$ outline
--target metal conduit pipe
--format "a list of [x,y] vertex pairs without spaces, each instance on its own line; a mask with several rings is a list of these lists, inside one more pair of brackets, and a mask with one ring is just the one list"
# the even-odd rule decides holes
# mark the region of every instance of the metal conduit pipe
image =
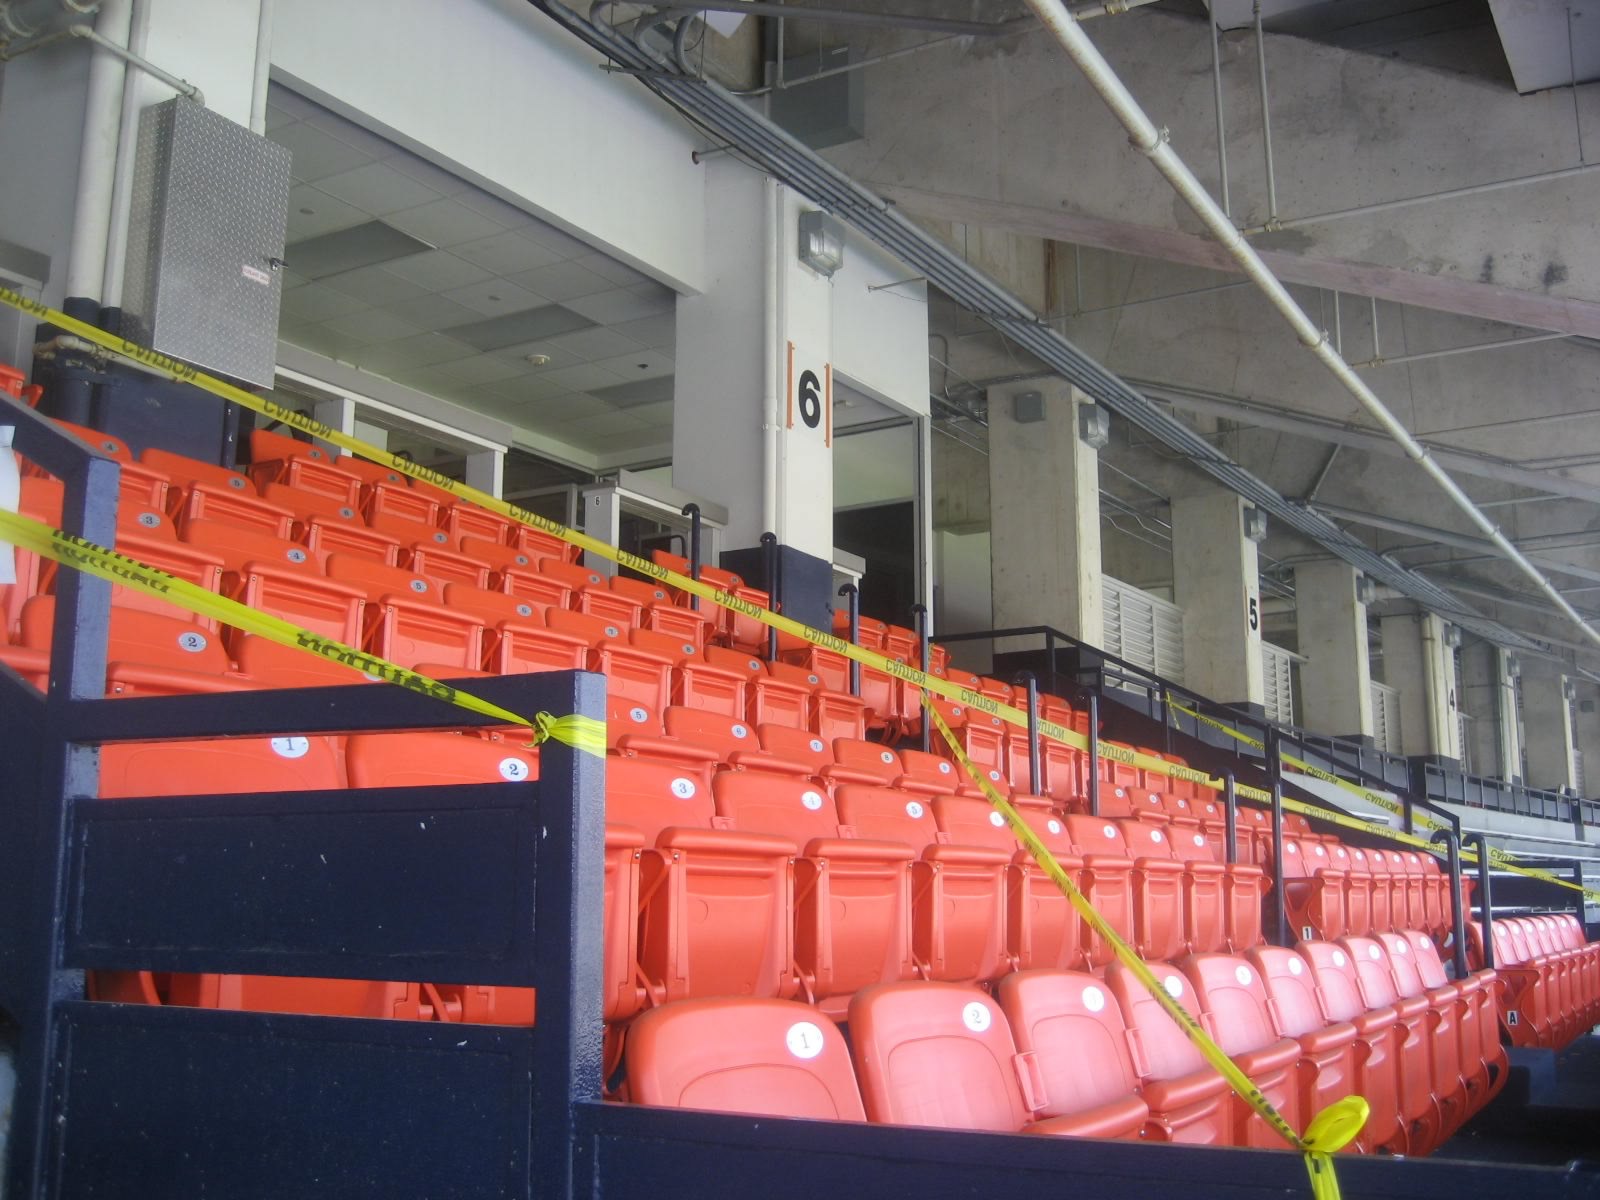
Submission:
[[[671,7],[699,11],[727,12],[792,20],[854,26],[896,29],[985,38],[1002,38],[1032,31],[1036,24],[1035,19],[1027,16],[1000,22],[972,21],[896,13],[873,12],[864,10],[792,5],[764,0],[690,0],[686,3],[676,3]],[[1100,16],[1121,14],[1156,0],[1096,0],[1072,8],[1073,19],[1084,20]]]
[[1600,632],[1580,615],[1542,571],[1515,546],[1434,459],[1331,345],[1327,333],[1317,327],[1257,254],[1171,146],[1167,130],[1156,127],[1059,0],[1027,0],[1029,4],[1126,129],[1135,147],[1144,153],[1289,323],[1301,343],[1315,354],[1372,417],[1508,560],[1515,564],[1590,641],[1600,647]]

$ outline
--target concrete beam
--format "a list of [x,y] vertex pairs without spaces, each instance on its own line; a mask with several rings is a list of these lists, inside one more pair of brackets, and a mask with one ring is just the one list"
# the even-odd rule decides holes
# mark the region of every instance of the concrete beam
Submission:
[[[1600,303],[1513,288],[1450,275],[1431,275],[1391,266],[1307,255],[1272,246],[1300,241],[1292,232],[1259,235],[1251,240],[1272,272],[1286,282],[1563,334],[1600,338]],[[970,195],[939,192],[870,180],[867,185],[915,218],[979,226],[1239,275],[1237,265],[1223,248],[1204,236]]]

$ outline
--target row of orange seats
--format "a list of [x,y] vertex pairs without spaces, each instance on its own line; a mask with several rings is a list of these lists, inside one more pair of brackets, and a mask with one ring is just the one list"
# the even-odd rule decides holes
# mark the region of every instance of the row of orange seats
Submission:
[[[849,1041],[805,1006],[778,1000],[717,998],[674,1002],[644,1013],[628,1028],[624,1053],[627,1098],[637,1103],[816,1119],[857,1120],[958,1129],[1282,1148],[1282,1139],[1215,1072],[1161,1006],[1125,968],[1115,963],[1102,973],[1031,969],[1006,975],[991,994],[971,985],[914,981],[879,984],[856,993],[848,1008]],[[1494,990],[1486,976],[1450,982],[1431,939],[1415,932],[1301,944],[1296,950],[1258,945],[1241,954],[1199,954],[1151,967],[1161,986],[1203,1024],[1271,1105],[1298,1131],[1328,1104],[1354,1092],[1367,1097],[1372,1113],[1352,1149],[1423,1154],[1436,1147],[1493,1096],[1505,1079],[1505,1060],[1497,1039]]]
[[[1494,919],[1491,924],[1495,969],[1504,992],[1504,1020],[1507,1033],[1513,1045],[1561,1049],[1600,1023],[1600,943],[1588,943],[1575,913],[1558,913]],[[1476,923],[1467,927],[1469,959],[1480,967],[1483,961],[1482,930]]]
[[[1359,936],[1405,929],[1422,929],[1441,938],[1451,929],[1454,911],[1449,877],[1434,856],[1408,849],[1367,849],[1347,846],[1336,840],[1301,836],[1284,838],[1283,853],[1285,896],[1290,924],[1297,936],[1330,940],[1348,934]],[[1464,913],[1469,912],[1474,881],[1463,877],[1460,901]],[[1271,862],[1270,840],[1263,851]]]
[[[104,745],[99,756],[101,799],[180,794],[198,795],[515,782],[538,778],[538,752],[457,733],[411,732],[374,735],[215,739]],[[89,994],[94,1000],[374,1018],[528,1024],[534,1019],[531,989],[405,982],[236,975],[102,971],[89,973]]]

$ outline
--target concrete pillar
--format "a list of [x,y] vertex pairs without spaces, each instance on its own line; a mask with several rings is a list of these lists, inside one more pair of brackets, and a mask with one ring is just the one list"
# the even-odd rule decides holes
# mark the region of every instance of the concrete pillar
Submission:
[[1357,596],[1358,571],[1341,560],[1333,559],[1301,564],[1295,568],[1295,595],[1298,649],[1307,659],[1301,666],[1302,704],[1301,724],[1308,729],[1327,734],[1370,736],[1374,733],[1366,607]]
[[1583,775],[1581,790],[1586,797],[1592,798],[1600,794],[1600,688],[1592,684],[1581,684],[1579,691],[1578,711],[1574,723],[1574,734],[1577,746],[1582,755]]
[[[1079,436],[1079,409],[1093,403],[1059,378],[1044,377],[989,389],[989,475],[993,617],[995,628],[1046,625],[1098,647],[1103,641],[1098,452]],[[1036,638],[1026,648],[1039,649]]]
[[1457,687],[1452,650],[1445,642],[1445,621],[1433,613],[1386,615],[1381,624],[1385,682],[1399,691],[1403,753],[1408,756],[1430,756],[1460,760]]
[[1511,674],[1512,656],[1502,648],[1486,643],[1478,643],[1462,650],[1459,698],[1462,709],[1471,719],[1469,755],[1473,774],[1510,781],[1520,780],[1522,774],[1520,732],[1517,718],[1515,680]]
[[831,563],[833,556],[833,487],[831,367],[833,336],[830,278],[798,261],[798,220],[805,205],[787,188],[727,157],[707,163],[708,290],[678,299],[672,482],[675,488],[728,505],[730,514],[725,549],[758,546],[761,533],[770,528],[782,543]]
[[1523,720],[1528,786],[1549,790],[1574,787],[1572,754],[1574,739],[1571,704],[1566,695],[1566,677],[1560,665],[1546,660],[1524,659],[1521,679]]
[[1210,487],[1188,496],[1174,496],[1171,507],[1175,602],[1184,610],[1185,685],[1222,703],[1263,705],[1264,691],[1257,545],[1244,536],[1244,500],[1231,491]]

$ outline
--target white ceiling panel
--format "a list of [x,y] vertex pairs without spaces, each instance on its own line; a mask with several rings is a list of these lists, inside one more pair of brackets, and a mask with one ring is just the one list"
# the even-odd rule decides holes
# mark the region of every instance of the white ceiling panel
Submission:
[[653,315],[658,315],[672,307],[674,299],[671,292],[653,282],[628,288],[616,289],[572,300],[565,306],[600,324],[615,324]]
[[281,127],[273,132],[271,139],[289,149],[292,155],[291,173],[296,180],[310,182],[351,170],[372,161],[371,156],[337,139],[309,124],[300,122]]
[[289,195],[287,241],[291,243],[358,225],[370,219],[368,214],[329,195],[309,184],[298,184],[292,188]]
[[378,372],[393,372],[451,361],[466,360],[477,353],[472,348],[441,333],[430,332],[398,341],[390,342],[368,348],[364,353],[360,365]]
[[575,391],[587,391],[614,386],[628,381],[612,371],[590,364],[582,364],[577,366],[555,370],[544,369],[540,373],[541,378],[560,385],[563,389]]
[[381,309],[364,309],[355,313],[333,319],[326,322],[328,328],[356,340],[364,345],[401,339],[417,335],[423,332],[420,328],[391,313]]
[[675,346],[675,315],[671,312],[622,323],[611,328],[643,345],[661,349],[669,349]]
[[320,283],[309,283],[283,292],[281,306],[286,318],[295,322],[326,321],[351,314],[366,307],[361,300]]
[[468,261],[483,267],[497,275],[506,276],[560,262],[561,258],[557,252],[524,236],[518,231],[507,230],[498,234],[457,246],[453,252]]
[[613,329],[602,326],[559,335],[549,339],[543,346],[568,353],[583,361],[594,361],[617,355],[644,350],[638,343]]
[[625,379],[631,380],[660,378],[673,375],[675,368],[672,356],[660,350],[641,349],[595,361],[596,365],[612,371]]
[[441,199],[437,192],[380,161],[373,161],[357,168],[318,180],[317,185],[320,190],[373,215],[380,216],[416,207]]
[[515,273],[510,278],[548,300],[560,303],[605,291],[615,286],[602,276],[575,262],[564,261],[526,271]]
[[323,282],[328,286],[357,298],[372,306],[380,306],[427,294],[427,289],[393,274],[380,266],[370,266],[328,277]]
[[541,306],[543,302],[542,298],[504,279],[490,279],[485,281],[447,291],[446,297],[473,310],[483,316],[494,317]]
[[458,195],[388,215],[387,222],[436,247],[450,247],[477,240],[501,232],[501,226],[462,204]]
[[389,311],[425,329],[437,331],[446,330],[454,326],[468,324],[481,319],[481,314],[437,294],[426,294],[384,306]]
[[424,288],[431,293],[442,293],[494,278],[491,272],[446,250],[435,250],[385,264],[384,269]]

